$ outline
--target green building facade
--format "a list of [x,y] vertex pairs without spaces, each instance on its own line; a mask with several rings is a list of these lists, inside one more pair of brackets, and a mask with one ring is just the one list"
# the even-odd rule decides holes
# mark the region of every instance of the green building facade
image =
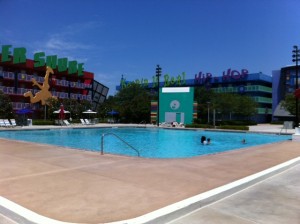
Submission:
[[174,122],[186,124],[193,124],[194,106],[194,87],[164,87],[160,88],[159,95],[159,123],[166,122]]

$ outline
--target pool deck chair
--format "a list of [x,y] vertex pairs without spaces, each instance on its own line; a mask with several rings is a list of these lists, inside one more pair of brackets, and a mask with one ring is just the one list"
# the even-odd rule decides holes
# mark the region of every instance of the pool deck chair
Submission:
[[281,134],[284,129],[285,129],[286,134],[287,133],[287,129],[294,129],[293,124],[293,122],[291,121],[284,121],[283,126],[281,129],[279,134]]
[[82,119],[80,119],[82,125],[86,125],[86,122]]
[[10,119],[10,122],[12,126],[16,127],[17,125],[15,119]]
[[63,120],[63,124],[67,126],[68,126],[72,125],[67,121],[69,120]]
[[93,125],[93,123],[89,122],[89,120],[88,119],[84,119],[85,123],[88,125]]
[[13,127],[9,121],[8,119],[5,119],[3,120],[6,127]]
[[0,119],[0,127],[6,127],[6,126],[3,119]]

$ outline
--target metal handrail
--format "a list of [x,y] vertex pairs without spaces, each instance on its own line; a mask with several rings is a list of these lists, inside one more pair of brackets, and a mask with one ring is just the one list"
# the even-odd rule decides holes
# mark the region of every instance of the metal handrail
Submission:
[[112,135],[119,139],[120,140],[135,151],[137,153],[138,157],[140,157],[140,153],[139,150],[138,150],[132,146],[124,140],[117,135],[113,133],[104,133],[103,135],[102,133],[101,140],[101,155],[105,154],[104,153],[104,137],[107,135]]

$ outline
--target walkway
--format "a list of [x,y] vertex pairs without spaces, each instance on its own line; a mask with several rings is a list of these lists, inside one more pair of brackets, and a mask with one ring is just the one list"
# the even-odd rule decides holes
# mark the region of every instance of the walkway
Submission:
[[[108,155],[102,156],[96,153],[46,145],[21,142],[0,139],[0,196],[0,205],[7,204],[2,201],[7,199],[48,218],[65,222],[82,223],[106,223],[135,218],[221,186],[251,175],[300,156],[300,150],[299,143],[291,141],[218,154],[187,159],[147,159]],[[22,218],[14,214],[10,214],[5,208],[0,206],[0,223],[16,223]],[[37,223],[55,223],[27,211],[22,214],[29,214],[28,219],[43,220]],[[144,223],[132,220],[131,222],[119,222],[122,223]],[[152,223],[165,223],[163,221]],[[14,204],[12,208],[18,208]],[[6,217],[5,221],[1,222]]]
[[170,224],[204,224],[211,223],[216,224],[220,223],[225,224],[245,224],[268,223],[272,224],[293,223],[300,223],[300,189],[299,185],[300,181],[300,164],[288,170],[246,189],[235,194],[233,194],[224,199],[192,212],[169,223]]

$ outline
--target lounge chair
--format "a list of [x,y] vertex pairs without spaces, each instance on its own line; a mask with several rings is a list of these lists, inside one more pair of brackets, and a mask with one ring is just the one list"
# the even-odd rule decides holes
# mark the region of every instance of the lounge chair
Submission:
[[82,125],[86,125],[86,121],[85,123],[84,119],[80,119]]
[[6,126],[3,119],[0,119],[0,127],[5,127]]
[[88,125],[92,125],[94,123],[89,122],[89,120],[88,119],[84,119],[85,123]]
[[67,121],[69,120],[63,120],[63,123],[67,126],[72,125]]
[[164,127],[172,127],[172,124],[169,122],[163,122],[159,124],[159,126]]
[[17,125],[15,119],[10,119],[10,122],[12,126],[16,127]]
[[6,127],[13,127],[9,121],[8,119],[5,119],[3,120]]

